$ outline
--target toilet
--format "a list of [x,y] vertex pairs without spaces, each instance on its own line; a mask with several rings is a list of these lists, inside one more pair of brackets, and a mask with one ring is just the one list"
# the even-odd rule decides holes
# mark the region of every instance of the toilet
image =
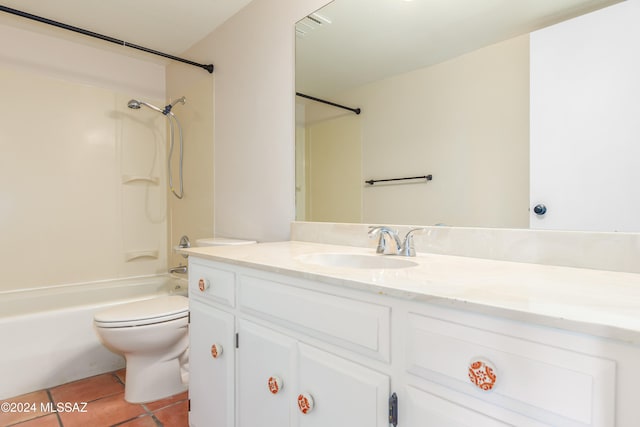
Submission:
[[126,364],[125,400],[132,403],[144,403],[168,397],[187,390],[188,382],[185,366],[188,362],[188,315],[189,311],[188,298],[180,295],[168,295],[114,306],[94,314],[94,325],[98,335],[106,347],[125,356]]
[[232,246],[252,244],[258,243],[253,240],[247,240],[230,238],[222,237],[215,237],[213,238],[204,238],[196,240],[196,247],[217,246]]
[[[117,353],[124,355],[126,363],[125,400],[131,403],[143,403],[161,399],[183,392],[188,388],[188,324],[189,306],[187,297],[180,295],[168,295],[114,306],[94,314],[94,325],[98,335],[105,346]],[[219,237],[196,240],[196,246],[231,246],[257,243],[253,241]]]

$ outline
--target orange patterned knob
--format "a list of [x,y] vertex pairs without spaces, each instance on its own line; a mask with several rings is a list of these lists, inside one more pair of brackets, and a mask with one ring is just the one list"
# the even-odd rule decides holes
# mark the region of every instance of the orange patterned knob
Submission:
[[492,390],[495,386],[497,377],[495,367],[489,361],[481,359],[475,359],[470,362],[468,373],[469,378],[472,383],[482,390],[487,391]]
[[269,391],[273,394],[277,394],[283,387],[283,385],[282,381],[279,377],[275,376],[271,376],[268,380],[268,387]]
[[307,393],[303,393],[298,396],[297,401],[298,406],[300,411],[304,414],[306,414],[312,410],[314,406],[314,402],[312,396]]
[[222,354],[223,352],[223,348],[220,344],[216,343],[211,346],[211,356],[215,359],[219,358]]
[[199,290],[204,292],[205,290],[209,288],[209,282],[208,280],[204,278],[200,278],[198,282],[198,286]]

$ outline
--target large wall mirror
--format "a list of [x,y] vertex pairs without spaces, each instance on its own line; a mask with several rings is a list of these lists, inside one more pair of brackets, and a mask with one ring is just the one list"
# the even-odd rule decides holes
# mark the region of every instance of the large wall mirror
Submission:
[[[637,232],[640,228],[640,62],[637,54],[640,50],[640,0],[336,0],[296,24],[296,92],[354,109],[361,108],[361,114],[296,95],[296,212],[297,220],[343,222]],[[431,175],[432,179],[394,180]]]

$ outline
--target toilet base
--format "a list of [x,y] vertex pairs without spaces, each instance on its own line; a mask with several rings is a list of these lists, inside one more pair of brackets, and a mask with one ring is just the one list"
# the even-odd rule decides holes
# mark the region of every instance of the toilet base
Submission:
[[125,357],[127,366],[125,384],[125,393],[124,397],[127,402],[134,403],[144,403],[166,398],[183,392],[188,389],[188,384],[183,381],[182,371],[180,362],[178,358],[174,358],[170,360],[162,361],[156,360],[152,361],[144,357]]

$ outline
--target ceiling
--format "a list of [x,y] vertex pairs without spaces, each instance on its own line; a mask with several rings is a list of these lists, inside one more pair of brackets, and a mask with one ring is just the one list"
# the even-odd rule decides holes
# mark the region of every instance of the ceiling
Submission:
[[296,25],[296,90],[317,97],[326,98],[354,87],[402,73],[436,64],[489,45],[616,3],[621,0],[387,0],[336,0]]
[[[1,5],[122,40],[134,44],[173,55],[179,56],[250,2],[250,0],[84,0],[0,0]],[[0,11],[0,23],[67,38],[72,37],[76,40],[95,45],[113,45],[106,42],[79,35],[41,23]],[[150,60],[160,60],[148,54],[136,54],[134,49],[128,49],[135,55],[144,55]],[[208,59],[200,58],[203,62]]]
[[[296,89],[321,97],[355,86],[414,69],[425,67],[493,43],[566,19],[620,0],[379,0],[336,0],[318,12],[332,21],[330,25],[321,25],[296,40]],[[179,56],[250,2],[251,0],[30,0],[0,0],[2,5],[170,54]],[[15,26],[104,48],[164,63],[165,59],[130,49],[124,51],[118,46],[0,11],[0,24]],[[187,58],[197,62],[208,63],[215,58]]]

